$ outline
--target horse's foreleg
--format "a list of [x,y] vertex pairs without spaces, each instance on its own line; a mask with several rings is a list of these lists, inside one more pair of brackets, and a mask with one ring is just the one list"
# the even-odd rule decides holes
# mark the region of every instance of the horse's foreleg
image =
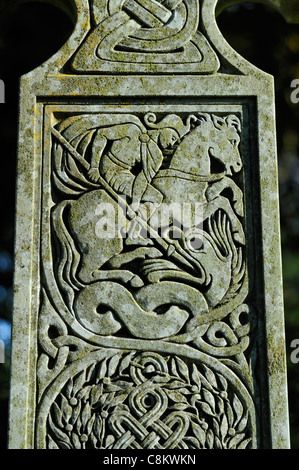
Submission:
[[114,280],[125,284],[129,284],[132,287],[140,287],[144,285],[144,283],[140,277],[132,272],[128,270],[119,270],[115,269],[111,270],[105,270],[98,268],[91,272],[90,269],[81,269],[78,278],[85,284],[90,284],[96,281]]
[[104,270],[98,269],[92,272],[92,277],[93,281],[106,281],[111,280],[120,282],[125,284],[129,284],[132,287],[142,287],[144,284],[143,280],[137,275],[128,270]]
[[209,202],[219,197],[222,191],[227,188],[231,189],[233,197],[232,200],[233,209],[235,210],[236,214],[242,217],[244,216],[243,201],[243,193],[241,190],[231,178],[225,177],[220,180],[211,184],[206,191],[206,197]]
[[205,220],[216,212],[217,210],[222,209],[227,215],[231,223],[232,229],[232,234],[234,239],[238,242],[243,245],[245,244],[245,236],[243,228],[241,222],[235,214],[232,208],[229,200],[223,196],[218,196],[217,198],[209,202],[205,205],[203,210],[204,220]]
[[150,283],[158,283],[165,280],[177,282],[184,282],[188,283],[197,287],[203,287],[206,283],[202,278],[198,278],[186,272],[172,269],[167,269],[151,272],[147,276],[147,278]]
[[109,265],[113,268],[118,268],[123,265],[135,260],[136,259],[157,258],[162,256],[162,253],[157,249],[153,247],[139,247],[132,251],[125,253],[121,253],[116,255],[112,258],[109,261]]

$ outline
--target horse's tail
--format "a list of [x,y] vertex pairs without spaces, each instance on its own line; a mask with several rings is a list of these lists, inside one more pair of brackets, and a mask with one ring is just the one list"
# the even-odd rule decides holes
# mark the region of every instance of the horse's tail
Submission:
[[209,229],[210,235],[214,242],[213,246],[217,256],[223,259],[227,257],[231,257],[231,281],[227,292],[222,300],[222,303],[226,303],[236,296],[243,283],[246,270],[246,265],[244,261],[243,247],[237,247],[232,236],[231,224],[226,213],[219,210],[209,221]]
[[77,278],[77,272],[80,261],[80,254],[75,245],[75,243],[67,227],[66,217],[73,201],[67,200],[60,203],[53,209],[52,214],[53,240],[54,244],[56,261],[55,266],[55,274],[58,285],[66,297],[69,307],[73,306],[73,303],[75,292],[81,289],[83,285]]

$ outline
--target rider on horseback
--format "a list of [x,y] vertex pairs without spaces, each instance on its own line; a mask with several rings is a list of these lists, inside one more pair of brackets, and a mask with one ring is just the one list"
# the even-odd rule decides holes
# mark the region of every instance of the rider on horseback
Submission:
[[148,113],[145,117],[145,122],[151,130],[146,130],[143,126],[139,126],[134,123],[127,123],[106,127],[98,128],[93,144],[91,164],[88,176],[95,183],[101,175],[117,193],[131,198],[132,209],[136,211],[141,203],[161,203],[163,199],[162,194],[150,184],[163,163],[163,151],[170,148],[190,130],[190,119],[186,126],[179,116],[170,113],[158,123],[154,123],[155,115]]

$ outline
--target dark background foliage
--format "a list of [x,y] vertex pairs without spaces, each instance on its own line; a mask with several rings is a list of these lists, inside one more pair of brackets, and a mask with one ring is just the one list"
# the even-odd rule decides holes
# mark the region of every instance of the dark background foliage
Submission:
[[[289,25],[276,11],[250,2],[229,8],[218,17],[218,26],[227,40],[244,58],[275,77],[277,120],[277,139],[279,164],[281,220],[286,331],[286,344],[288,367],[289,407],[290,411],[291,443],[293,449],[299,449],[299,402],[296,397],[299,390],[299,364],[293,364],[290,359],[291,351],[291,340],[299,338],[299,132],[299,104],[293,104],[290,98],[292,90],[291,85],[292,80],[299,79],[299,25]],[[18,97],[19,77],[35,68],[58,51],[71,33],[73,26],[68,17],[58,9],[50,5],[38,3],[32,3],[14,8],[4,16],[0,17],[0,77],[5,83],[6,104],[0,104],[0,140],[1,144],[0,203],[0,338],[7,339],[5,364],[0,364],[0,447],[6,448],[8,398],[9,394],[9,335],[12,313],[12,296],[14,240],[16,159],[18,113]]]

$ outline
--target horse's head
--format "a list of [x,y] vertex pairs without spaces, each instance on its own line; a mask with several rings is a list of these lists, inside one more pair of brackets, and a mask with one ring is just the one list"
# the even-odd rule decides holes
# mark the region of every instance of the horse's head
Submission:
[[241,126],[239,118],[234,115],[229,115],[223,118],[215,115],[198,113],[199,124],[198,129],[201,133],[201,138],[207,141],[209,155],[224,164],[226,175],[231,175],[241,170],[242,166],[242,162],[238,148],[240,140],[240,136]]

